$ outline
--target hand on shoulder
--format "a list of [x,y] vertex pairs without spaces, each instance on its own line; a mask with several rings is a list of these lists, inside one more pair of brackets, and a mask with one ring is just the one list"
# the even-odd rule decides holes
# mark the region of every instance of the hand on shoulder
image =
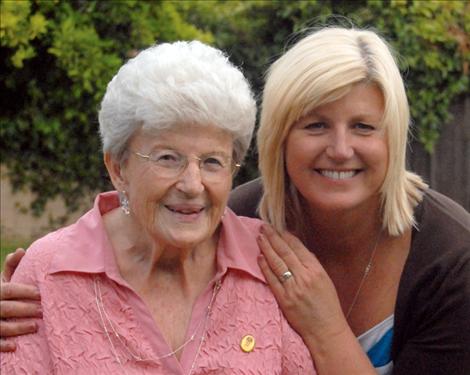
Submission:
[[1,275],[0,286],[0,352],[14,351],[16,348],[15,343],[7,338],[30,333],[37,332],[37,326],[35,322],[26,320],[9,320],[12,318],[36,318],[42,316],[39,302],[40,296],[38,289],[34,286],[22,284],[14,283],[10,281],[14,272],[25,253],[24,249],[18,249],[13,253],[9,254],[5,259],[4,270]]

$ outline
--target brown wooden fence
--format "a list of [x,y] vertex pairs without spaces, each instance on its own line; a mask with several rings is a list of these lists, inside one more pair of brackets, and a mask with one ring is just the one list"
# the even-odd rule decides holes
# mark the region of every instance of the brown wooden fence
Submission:
[[443,127],[442,132],[433,154],[427,153],[422,146],[415,140],[410,143],[409,154],[408,158],[410,169],[422,176],[431,187],[453,199],[470,211],[470,93],[458,99],[451,109],[453,118],[451,122]]

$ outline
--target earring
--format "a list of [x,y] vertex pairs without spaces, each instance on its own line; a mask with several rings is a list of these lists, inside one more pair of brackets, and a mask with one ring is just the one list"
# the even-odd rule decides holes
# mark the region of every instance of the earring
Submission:
[[130,213],[129,202],[126,191],[123,190],[122,192],[119,192],[119,199],[121,208],[125,214],[125,215],[129,215]]

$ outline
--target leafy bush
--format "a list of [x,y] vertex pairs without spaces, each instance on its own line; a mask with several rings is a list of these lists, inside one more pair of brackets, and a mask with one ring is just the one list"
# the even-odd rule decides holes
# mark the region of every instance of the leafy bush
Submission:
[[[470,3],[457,1],[405,1],[347,0],[282,2],[278,1],[139,1],[131,0],[109,1],[75,1],[3,0],[1,4],[1,65],[3,76],[0,98],[4,109],[0,115],[2,160],[9,168],[12,185],[17,188],[28,187],[38,195],[32,206],[33,212],[40,213],[49,199],[61,194],[70,210],[74,210],[85,192],[110,189],[103,165],[97,129],[97,109],[107,83],[124,61],[152,43],[182,39],[197,39],[214,44],[227,51],[232,61],[241,66],[259,96],[263,83],[263,74],[270,63],[283,52],[287,42],[293,42],[306,28],[320,26],[333,21],[348,25],[350,18],[358,27],[373,27],[389,40],[400,56],[401,67],[404,72],[417,136],[428,151],[432,152],[442,127],[450,119],[449,106],[457,96],[468,92],[470,51]],[[237,184],[257,176],[256,151],[252,148],[245,167],[237,177]]]
[[158,41],[169,41],[177,39],[198,39],[208,42],[214,41],[212,34],[199,29],[185,21],[175,2],[112,1],[2,1],[1,6],[1,37],[2,71],[6,72],[1,89],[1,99],[4,109],[0,115],[2,160],[8,167],[14,188],[29,187],[37,196],[31,207],[34,213],[40,214],[48,200],[58,195],[63,197],[67,206],[71,211],[77,208],[81,198],[86,192],[110,189],[103,165],[97,128],[97,109],[107,83],[126,59],[135,55],[136,51]]

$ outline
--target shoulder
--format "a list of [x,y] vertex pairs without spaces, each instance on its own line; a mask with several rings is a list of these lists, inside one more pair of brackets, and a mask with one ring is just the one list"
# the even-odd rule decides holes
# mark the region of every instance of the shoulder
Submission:
[[425,192],[423,200],[415,211],[417,227],[413,229],[411,248],[400,282],[395,313],[395,344],[398,351],[408,342],[421,342],[420,348],[426,351],[426,343],[430,345],[439,337],[443,339],[440,343],[435,342],[435,357],[443,356],[453,346],[456,355],[464,353],[470,356],[468,345],[470,338],[470,327],[467,322],[470,315],[470,214],[456,202],[430,189]]
[[228,215],[223,221],[224,225],[230,224],[231,227],[243,232],[250,236],[255,236],[258,234],[263,221],[258,218],[239,215],[233,209],[229,208]]
[[90,259],[90,255],[96,252],[96,249],[105,235],[103,231],[103,226],[98,222],[96,210],[90,210],[78,219],[75,223],[52,232],[33,242],[27,250],[25,255],[14,274],[14,277],[18,277],[24,272],[30,274],[34,272],[38,280],[43,278],[45,274],[50,273],[55,265],[73,265],[76,260],[81,258]]
[[231,209],[238,215],[252,217],[259,217],[257,212],[258,206],[262,196],[263,192],[262,181],[260,177],[256,179],[248,182],[237,187],[231,192],[228,204]]
[[468,236],[470,233],[470,213],[466,211],[463,207],[456,202],[442,194],[429,188],[425,193],[422,202],[418,207],[416,211],[416,217],[419,226],[418,229],[423,226],[435,228],[439,228],[445,231],[453,227],[458,231],[463,231],[463,236]]
[[237,216],[228,208],[222,222],[223,224],[219,240],[218,255],[218,261],[220,266],[224,268],[229,267],[245,271],[264,283],[265,279],[260,270],[257,259],[260,252],[257,240],[258,235],[263,221],[257,219]]
[[[465,209],[449,198],[429,188],[425,193],[423,200],[417,208],[415,217],[417,224],[413,230],[411,247],[407,262],[405,266],[404,276],[414,279],[418,276],[429,276],[436,280],[440,275],[444,277],[450,271],[454,277],[461,273],[455,267],[461,270],[470,267],[470,215]],[[470,271],[467,275],[470,281]]]
[[423,200],[416,209],[415,217],[417,223],[416,227],[413,231],[411,253],[410,251],[409,261],[422,262],[429,264],[434,261],[451,263],[456,261],[465,259],[470,260],[470,214],[461,206],[449,198],[433,190],[429,189],[424,194]]
[[13,282],[32,282],[36,283],[41,276],[46,273],[52,258],[59,250],[60,244],[62,243],[61,239],[64,233],[65,228],[61,228],[42,237],[31,244],[28,248],[25,255],[22,259],[14,273],[12,279]]

